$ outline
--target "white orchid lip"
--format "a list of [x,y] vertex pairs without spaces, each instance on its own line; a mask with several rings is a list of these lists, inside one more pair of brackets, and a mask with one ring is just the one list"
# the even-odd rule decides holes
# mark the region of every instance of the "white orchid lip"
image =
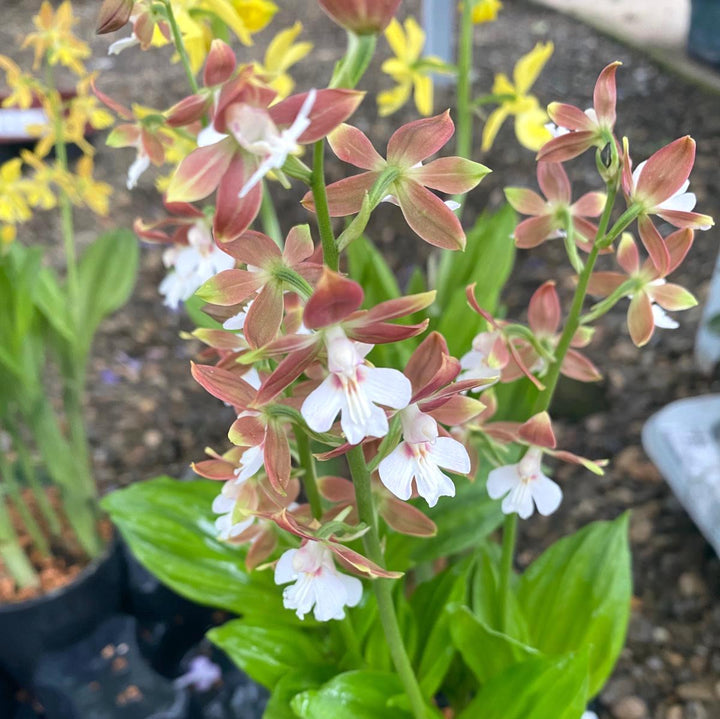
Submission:
[[531,447],[519,463],[496,468],[489,473],[487,484],[488,495],[493,499],[499,499],[503,497],[502,510],[505,514],[517,513],[522,519],[527,519],[533,514],[535,505],[541,515],[547,516],[556,511],[562,500],[562,490],[553,480],[543,474],[541,466],[542,450],[538,447]]
[[317,432],[329,431],[339,412],[342,430],[350,444],[359,444],[366,436],[383,437],[388,433],[388,421],[385,411],[377,405],[384,405],[396,409],[405,408],[411,399],[412,389],[409,380],[398,370],[372,367],[366,364],[364,358],[374,346],[349,340],[340,326],[325,330],[329,374],[321,384],[307,396],[301,408],[301,412],[309,427]]
[[344,608],[357,606],[362,598],[362,584],[359,579],[337,572],[331,550],[320,541],[307,541],[298,549],[287,550],[279,559],[275,568],[274,582],[279,585],[295,582],[283,590],[283,603],[286,608],[295,610],[297,615],[301,620],[312,610],[317,621],[342,620],[345,615]]
[[386,457],[379,463],[378,470],[381,481],[394,495],[403,500],[408,500],[412,494],[412,485],[414,480],[418,494],[424,498],[432,508],[441,496],[455,496],[455,483],[440,469],[444,469],[461,474],[470,473],[471,463],[467,451],[461,443],[451,437],[439,437],[437,423],[431,416],[420,411],[417,404],[413,403],[401,411],[401,420],[403,428],[403,441]]

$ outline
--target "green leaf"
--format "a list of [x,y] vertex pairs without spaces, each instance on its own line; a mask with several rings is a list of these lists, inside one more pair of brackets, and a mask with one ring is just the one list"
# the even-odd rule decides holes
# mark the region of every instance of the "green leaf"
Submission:
[[477,546],[492,532],[502,524],[503,518],[499,503],[489,498],[485,488],[485,479],[489,466],[479,473],[478,478],[472,483],[463,478],[456,480],[456,497],[441,497],[436,506],[431,509],[419,504],[437,526],[437,535],[430,538],[416,538],[393,534],[388,537],[388,564],[394,568],[402,570],[419,562],[428,561],[458,553]]
[[[477,549],[475,556],[476,560],[472,591],[472,610],[476,618],[493,630],[501,630],[500,606],[501,607],[499,574],[500,548],[495,542],[486,542]],[[514,639],[524,644],[529,644],[529,630],[515,591],[511,591],[508,595],[508,602],[505,633]],[[513,572],[511,579],[511,586],[516,586],[517,578]]]
[[83,346],[86,351],[90,347],[95,330],[102,320],[125,304],[133,289],[137,273],[139,253],[138,242],[133,232],[127,229],[117,229],[100,236],[85,250],[78,265],[79,301],[78,317]]
[[309,689],[315,689],[331,679],[337,668],[328,666],[322,667],[308,667],[304,666],[286,674],[276,684],[263,714],[263,719],[298,719],[298,714],[291,708],[291,701],[294,696]]
[[67,311],[67,300],[63,291],[58,282],[54,272],[47,268],[42,268],[38,274],[34,297],[35,304],[52,328],[67,342],[72,344],[74,339],[73,327]]
[[253,624],[244,618],[230,621],[220,627],[211,629],[206,635],[210,640],[228,654],[233,661],[254,680],[271,689],[286,675],[300,667],[311,668],[331,665],[329,661],[321,652],[321,636],[318,630],[305,630],[284,626],[275,626],[271,623]]
[[493,214],[483,213],[467,233],[467,244],[465,252],[444,253],[439,266],[437,285],[436,316],[430,327],[445,334],[452,354],[459,356],[469,350],[472,339],[482,325],[482,319],[468,307],[465,292],[466,286],[475,283],[477,300],[481,307],[491,312],[496,312],[499,297],[512,269],[515,256],[515,246],[512,237],[516,222],[516,214],[508,204]]
[[588,680],[586,653],[581,652],[557,658],[537,658],[514,665],[485,684],[472,701],[456,719],[579,719],[586,708]]
[[449,604],[465,602],[468,594],[468,579],[472,565],[472,557],[466,559],[450,567],[430,580],[419,585],[410,598],[410,605],[415,613],[417,626],[421,628],[425,639],[421,646],[417,664],[418,681],[425,696],[433,696],[442,684],[455,654],[455,649],[451,641],[450,616],[446,609]]
[[402,693],[403,689],[399,679],[396,675],[383,672],[358,670],[338,675],[319,689],[307,691],[295,696],[291,704],[292,708],[301,719],[411,719],[411,713],[389,702],[390,698]]
[[595,695],[609,676],[623,646],[629,619],[632,590],[631,561],[628,543],[628,515],[624,514],[615,521],[592,523],[575,534],[558,541],[540,556],[525,572],[520,582],[518,596],[528,622],[531,643],[546,654],[558,654],[589,649],[590,695]]
[[265,617],[270,624],[299,624],[295,614],[283,608],[281,589],[275,586],[270,573],[256,572],[248,575],[244,566],[245,550],[218,540],[211,505],[219,490],[218,484],[208,480],[181,481],[166,477],[158,477],[114,492],[104,497],[101,503],[121,532],[135,556],[145,567],[176,592],[198,603],[221,608],[250,617]]
[[196,327],[208,329],[223,329],[222,324],[207,314],[201,309],[208,303],[194,295],[184,302],[184,308],[190,318]]
[[365,292],[365,306],[371,307],[383,301],[400,297],[401,293],[393,273],[383,256],[367,237],[361,235],[346,250],[350,277],[361,284]]
[[[368,666],[373,669],[392,672],[394,667],[387,640],[386,634],[379,616],[375,612],[374,621],[370,626],[363,650],[363,654]],[[393,599],[401,633],[409,656],[413,656],[418,645],[418,625],[409,603],[402,591],[402,584],[398,583]],[[376,602],[371,603],[376,606]]]
[[535,657],[540,654],[536,649],[494,629],[473,615],[469,608],[457,605],[447,609],[453,644],[458,649],[467,665],[473,672],[480,683],[484,684],[511,666]]

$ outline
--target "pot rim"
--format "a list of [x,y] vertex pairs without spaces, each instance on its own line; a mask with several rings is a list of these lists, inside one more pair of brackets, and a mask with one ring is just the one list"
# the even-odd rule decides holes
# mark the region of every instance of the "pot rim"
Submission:
[[60,587],[53,589],[42,595],[17,602],[10,602],[0,603],[0,616],[21,610],[30,609],[60,597],[84,582],[97,572],[100,567],[111,558],[113,554],[119,550],[121,542],[117,528],[113,525],[113,531],[112,538],[106,544],[102,553],[91,560],[72,581]]

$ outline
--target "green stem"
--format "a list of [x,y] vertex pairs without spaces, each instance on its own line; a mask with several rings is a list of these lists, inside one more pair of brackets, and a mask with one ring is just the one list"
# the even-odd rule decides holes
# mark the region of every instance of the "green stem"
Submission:
[[[543,379],[545,389],[539,394],[535,404],[533,414],[548,410],[560,375],[563,362],[575,334],[580,325],[581,314],[591,276],[601,248],[609,235],[619,227],[617,222],[612,231],[606,235],[610,217],[614,204],[618,189],[617,181],[611,181],[608,185],[608,192],[605,208],[599,224],[595,242],[591,251],[588,256],[584,269],[580,274],[567,320],[561,337],[555,349],[555,360],[551,365],[548,373]],[[623,230],[631,220],[622,226]]]
[[516,542],[518,518],[517,514],[513,513],[506,516],[504,522],[499,584],[500,606],[500,630],[506,633],[509,631],[509,601],[511,586],[511,579],[513,568],[513,562]]
[[52,535],[58,538],[61,534],[61,524],[59,516],[49,500],[46,492],[39,479],[26,445],[22,440],[16,426],[8,421],[8,430],[18,457],[24,478],[34,495],[39,508],[45,519]]
[[35,570],[19,544],[18,538],[11,521],[4,498],[0,497],[0,554],[8,571],[20,588],[35,587],[39,586],[39,579]]
[[353,89],[359,82],[370,63],[374,54],[377,40],[376,35],[370,34],[359,36],[349,30],[347,36],[347,49],[329,85],[330,88]]
[[[473,112],[471,101],[474,29],[472,19],[473,3],[469,1],[463,4],[460,35],[458,48],[457,103],[456,156],[470,159],[472,155],[473,133]],[[466,193],[452,198],[461,205],[457,212],[461,215]]]
[[318,140],[314,146],[314,157],[311,186],[315,207],[319,231],[323,249],[324,262],[332,271],[339,271],[339,257],[330,217],[325,184],[324,169],[324,140]]
[[0,452],[0,477],[7,493],[13,502],[23,525],[38,551],[45,557],[50,557],[50,548],[47,540],[41,528],[33,516],[24,499],[14,471],[4,454]]
[[347,612],[345,617],[337,623],[339,627],[342,638],[345,643],[354,667],[363,668],[366,664],[363,658],[359,641],[351,620]]
[[193,93],[198,93],[199,86],[192,70],[188,54],[178,25],[172,7],[170,0],[164,0],[167,17],[171,30],[175,47],[179,55]]
[[263,182],[263,193],[260,211],[261,222],[265,233],[282,249],[283,245],[282,233],[275,207],[267,186]]
[[295,434],[296,442],[300,463],[304,470],[303,479],[303,484],[307,498],[310,504],[313,516],[316,520],[321,518],[323,512],[321,498],[317,484],[317,476],[314,457],[313,456],[309,438],[305,432],[303,427],[296,425]]
[[[427,708],[403,641],[392,597],[392,579],[376,579],[373,583],[380,618],[395,667],[402,682],[409,699],[415,719],[427,719]],[[377,527],[377,518],[372,494],[371,479],[361,445],[357,445],[346,454],[354,485],[359,518],[370,528],[363,537],[364,546],[368,558],[380,566],[384,568],[384,558]]]

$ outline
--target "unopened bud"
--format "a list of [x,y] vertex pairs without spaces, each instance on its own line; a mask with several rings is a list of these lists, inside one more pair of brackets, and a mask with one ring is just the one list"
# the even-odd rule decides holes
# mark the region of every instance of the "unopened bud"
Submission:
[[400,4],[400,0],[318,0],[323,10],[337,23],[343,27],[359,35],[380,33],[385,29],[395,15]]
[[128,21],[130,17],[134,3],[133,0],[104,0],[99,13],[96,31],[97,34],[105,34],[113,32],[123,27]]

